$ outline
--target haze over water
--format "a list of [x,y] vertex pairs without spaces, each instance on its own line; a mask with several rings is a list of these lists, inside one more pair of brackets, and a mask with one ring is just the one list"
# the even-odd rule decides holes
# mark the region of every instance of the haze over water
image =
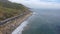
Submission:
[[36,13],[28,20],[28,24],[24,29],[22,32],[22,34],[60,34],[60,0],[21,0],[20,2],[18,1],[13,1],[19,3],[20,3],[32,9],[29,10],[31,10]]
[[[28,25],[22,33],[25,34],[60,34],[60,11],[54,10],[49,11],[51,10],[45,10],[33,9],[37,14],[34,15],[36,16],[33,16],[28,22],[30,23]],[[26,30],[26,28],[27,28],[27,29]]]

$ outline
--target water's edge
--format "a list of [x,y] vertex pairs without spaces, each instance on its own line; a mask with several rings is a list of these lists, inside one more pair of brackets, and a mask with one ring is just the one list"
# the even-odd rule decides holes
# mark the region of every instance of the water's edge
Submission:
[[26,20],[19,25],[12,33],[13,34],[22,34],[23,29],[26,25],[27,27],[28,21],[28,19],[32,17],[33,15],[34,14],[35,14],[33,11],[32,15]]

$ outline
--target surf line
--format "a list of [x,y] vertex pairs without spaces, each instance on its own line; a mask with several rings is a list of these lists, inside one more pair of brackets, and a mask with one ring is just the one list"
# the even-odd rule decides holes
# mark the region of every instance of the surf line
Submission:
[[22,23],[20,23],[22,24],[18,26],[12,33],[13,34],[22,34],[22,32],[25,26],[26,27],[28,23],[28,21],[35,13],[34,11],[32,14],[32,16],[31,16],[26,20]]

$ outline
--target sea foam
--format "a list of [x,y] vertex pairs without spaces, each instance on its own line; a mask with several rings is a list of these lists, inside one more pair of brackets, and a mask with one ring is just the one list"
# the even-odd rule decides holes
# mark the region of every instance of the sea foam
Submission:
[[23,21],[25,22],[21,23],[21,25],[16,29],[11,33],[13,34],[22,34],[22,31],[25,26],[27,26],[28,22],[27,21]]
[[22,23],[20,23],[22,24],[18,26],[12,33],[13,34],[22,34],[22,32],[24,29],[24,27],[26,27],[28,23],[28,20],[32,18],[31,17],[37,13],[33,12],[32,16],[31,16],[25,21]]

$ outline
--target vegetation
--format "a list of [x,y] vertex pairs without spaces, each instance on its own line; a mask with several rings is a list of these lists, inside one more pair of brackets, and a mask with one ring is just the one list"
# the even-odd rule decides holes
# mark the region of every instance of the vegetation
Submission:
[[3,20],[4,20],[11,17],[18,15],[26,11],[27,8],[20,4],[14,3],[7,1],[9,2],[4,2],[0,1],[0,21]]

